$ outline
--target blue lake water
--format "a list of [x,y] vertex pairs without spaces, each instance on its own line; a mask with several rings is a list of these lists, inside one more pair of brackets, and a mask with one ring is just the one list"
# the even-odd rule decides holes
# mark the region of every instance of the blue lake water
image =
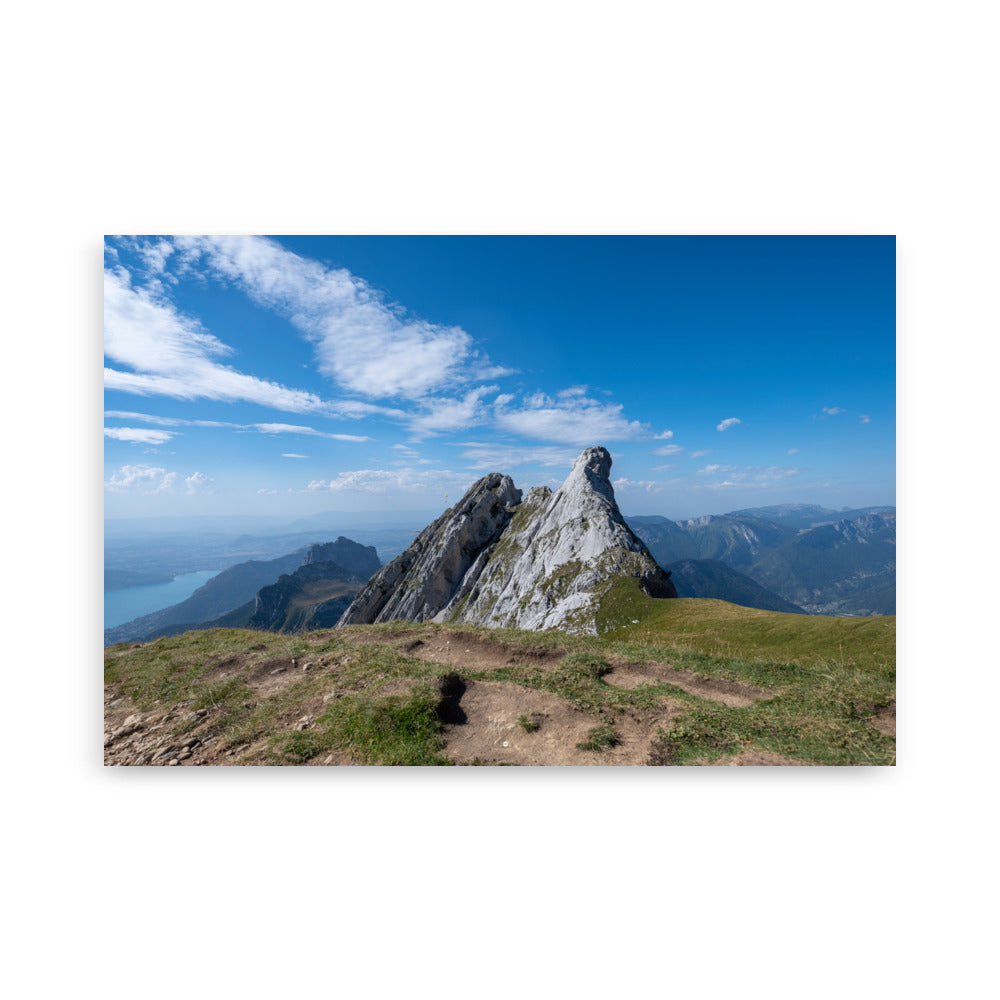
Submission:
[[183,601],[207,581],[218,574],[218,570],[201,571],[179,575],[170,582],[133,587],[104,593],[104,628],[109,628]]

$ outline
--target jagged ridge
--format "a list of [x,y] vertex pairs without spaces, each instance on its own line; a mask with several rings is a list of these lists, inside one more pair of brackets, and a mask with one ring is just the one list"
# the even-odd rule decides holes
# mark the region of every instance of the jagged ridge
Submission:
[[615,576],[637,576],[645,593],[655,597],[677,597],[676,589],[620,515],[609,478],[612,458],[604,447],[585,449],[558,491],[536,486],[524,500],[509,477],[494,473],[476,482],[461,502],[424,530],[408,550],[374,576],[341,619],[340,625],[373,623],[397,620],[452,622],[533,630],[555,628],[596,634],[599,599]]

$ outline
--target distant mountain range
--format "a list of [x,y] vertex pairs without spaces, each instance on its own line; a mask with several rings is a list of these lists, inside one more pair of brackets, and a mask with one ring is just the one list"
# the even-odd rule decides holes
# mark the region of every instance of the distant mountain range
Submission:
[[709,559],[686,559],[664,565],[663,569],[669,571],[679,597],[713,598],[746,607],[779,612],[805,614],[804,609],[782,598],[777,594],[761,586],[749,577],[734,570],[721,561]]
[[[790,613],[858,616],[895,614],[895,508],[885,506],[837,511],[813,505],[784,505],[747,509],[675,522],[662,516],[633,516],[627,523],[660,567],[667,571],[680,597],[712,598],[751,608]],[[286,632],[333,627],[382,565],[376,550],[341,536],[336,542],[310,545],[270,560],[250,560],[228,567],[199,588],[187,600],[105,631],[105,644],[138,641],[209,627],[237,627]],[[108,569],[111,585],[135,585],[140,574]]]
[[142,641],[200,628],[221,627],[243,627],[279,631],[294,631],[304,627],[316,628],[331,627],[344,611],[357,591],[381,565],[375,549],[342,537],[331,543],[316,544],[273,560],[263,562],[252,560],[230,567],[208,581],[185,601],[105,631],[105,645],[126,641]]
[[[742,510],[676,522],[657,516],[630,517],[629,523],[664,569],[681,560],[709,560],[722,563],[780,599],[812,614],[843,615],[895,615],[895,508],[884,506],[837,511],[813,505],[783,505]],[[779,611],[777,606],[758,603],[770,598],[749,589],[739,578],[723,578],[718,569],[703,567],[697,572],[690,566],[685,569],[691,596],[714,597],[747,606]]]
[[764,586],[800,604],[811,613],[844,615],[895,614],[895,558],[896,554],[895,513],[882,510],[810,529],[757,561],[752,568],[752,576]]

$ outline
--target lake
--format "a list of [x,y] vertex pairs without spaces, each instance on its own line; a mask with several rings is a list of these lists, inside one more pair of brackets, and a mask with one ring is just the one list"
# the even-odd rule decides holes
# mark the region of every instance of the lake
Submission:
[[110,628],[176,604],[190,597],[192,593],[210,579],[218,574],[218,570],[192,572],[179,575],[169,582],[139,586],[104,593],[104,628]]

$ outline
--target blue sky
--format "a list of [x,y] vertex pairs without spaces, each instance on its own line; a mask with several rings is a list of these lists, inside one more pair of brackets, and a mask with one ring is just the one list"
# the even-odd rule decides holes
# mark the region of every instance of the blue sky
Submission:
[[506,471],[520,487],[560,483],[582,447],[600,443],[612,451],[615,492],[624,512],[682,518],[774,503],[816,503],[835,508],[895,503],[895,240],[886,237],[129,237],[105,240],[105,512],[107,517],[251,514],[296,517],[324,511],[440,511],[486,471]]

